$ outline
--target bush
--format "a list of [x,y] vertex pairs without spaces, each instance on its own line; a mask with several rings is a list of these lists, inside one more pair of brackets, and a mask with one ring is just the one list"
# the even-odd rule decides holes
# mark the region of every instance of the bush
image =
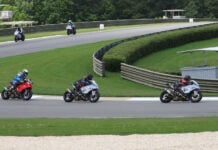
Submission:
[[196,41],[204,40],[209,39],[216,37],[218,37],[218,24],[212,24],[214,25],[210,25],[188,29],[183,29],[174,31],[164,32],[158,34],[154,34],[152,35],[139,38],[131,38],[134,40],[127,41],[120,44],[110,49],[103,57],[103,61],[105,65],[106,70],[111,71],[119,71],[120,69],[120,64],[121,62],[129,64],[131,64],[140,58],[141,58],[152,53],[169,48],[175,47],[188,43]]

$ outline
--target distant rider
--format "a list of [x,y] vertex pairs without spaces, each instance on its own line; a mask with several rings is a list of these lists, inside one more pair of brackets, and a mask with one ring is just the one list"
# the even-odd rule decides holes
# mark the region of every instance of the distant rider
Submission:
[[19,34],[23,35],[23,30],[21,26],[17,26],[16,31],[18,31]]
[[84,86],[90,85],[92,83],[91,80],[93,79],[93,75],[91,74],[89,74],[87,75],[74,83],[74,85],[77,91],[80,92],[81,92],[80,89]]
[[73,20],[68,20],[68,25],[70,25],[73,30],[75,28],[75,24],[71,21]]
[[24,81],[28,75],[28,70],[27,69],[23,69],[21,73],[20,71],[13,79],[11,83],[12,83],[12,88],[16,89],[17,85],[19,85],[19,84],[24,82]]

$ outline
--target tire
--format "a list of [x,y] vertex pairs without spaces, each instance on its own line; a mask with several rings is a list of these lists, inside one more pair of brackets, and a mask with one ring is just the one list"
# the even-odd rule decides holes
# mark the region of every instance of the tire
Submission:
[[16,42],[18,41],[16,35],[14,38],[15,43]]
[[92,95],[92,91],[89,95],[89,101],[92,103],[94,103],[98,101],[100,97],[100,94],[97,90],[94,95]]
[[4,100],[8,100],[10,96],[7,91],[7,90],[4,89],[1,94],[2,99]]
[[73,32],[74,36],[76,33],[76,29],[74,29]]
[[72,93],[71,93],[67,91],[64,93],[64,94],[63,98],[65,102],[72,102],[74,98],[73,97]]
[[169,103],[173,98],[167,91],[163,91],[160,96],[160,101],[163,103]]
[[[190,96],[190,99],[192,103],[196,103],[201,101],[202,97],[202,95],[201,91],[193,91]],[[198,94],[193,94],[196,93]]]
[[22,34],[21,40],[24,41],[25,40],[25,36],[23,35]]
[[32,90],[30,89],[26,89],[22,92],[21,97],[22,99],[27,101],[31,99],[32,95]]
[[70,33],[69,29],[67,29],[67,35],[71,34]]

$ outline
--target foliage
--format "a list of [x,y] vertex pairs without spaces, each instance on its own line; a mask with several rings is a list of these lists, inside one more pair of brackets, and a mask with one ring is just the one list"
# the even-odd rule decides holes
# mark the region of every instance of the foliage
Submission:
[[141,38],[122,43],[115,47],[114,47],[107,52],[103,57],[103,61],[105,62],[105,66],[107,70],[112,71],[119,71],[120,69],[120,63],[123,62],[129,64],[131,64],[140,58],[144,57],[146,55],[168,48],[176,47],[177,46],[188,43],[201,40],[210,39],[218,36],[218,26],[216,23],[215,25],[211,25],[189,29],[185,29],[174,31],[157,34],[146,37]]
[[0,0],[0,4],[6,4],[10,5],[13,9],[17,11],[14,15],[13,20],[31,19],[38,22],[40,24],[50,24],[63,23],[70,19],[76,22],[81,21],[94,21],[105,20],[128,19],[153,18],[162,18],[164,9],[185,9],[186,11],[187,17],[208,18],[213,18],[218,17],[218,7],[216,7],[218,4],[218,0],[169,0],[131,0],[81,0],[31,0]]

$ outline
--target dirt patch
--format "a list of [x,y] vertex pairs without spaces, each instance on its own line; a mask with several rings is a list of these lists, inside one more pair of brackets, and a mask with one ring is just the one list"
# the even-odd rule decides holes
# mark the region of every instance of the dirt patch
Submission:
[[107,135],[75,136],[64,136],[56,137],[52,136],[32,137],[24,137],[4,136],[0,136],[0,145],[1,145],[0,149],[9,150],[22,150],[26,149],[31,150],[59,150],[66,149],[71,150],[69,149],[78,150],[110,150],[114,149],[125,150],[142,150],[146,149],[153,150],[160,150],[164,149],[171,150],[182,150],[186,149],[191,150],[218,150],[218,132],[203,132],[201,133],[197,133],[175,134],[162,134],[140,135],[129,135],[125,136]]

